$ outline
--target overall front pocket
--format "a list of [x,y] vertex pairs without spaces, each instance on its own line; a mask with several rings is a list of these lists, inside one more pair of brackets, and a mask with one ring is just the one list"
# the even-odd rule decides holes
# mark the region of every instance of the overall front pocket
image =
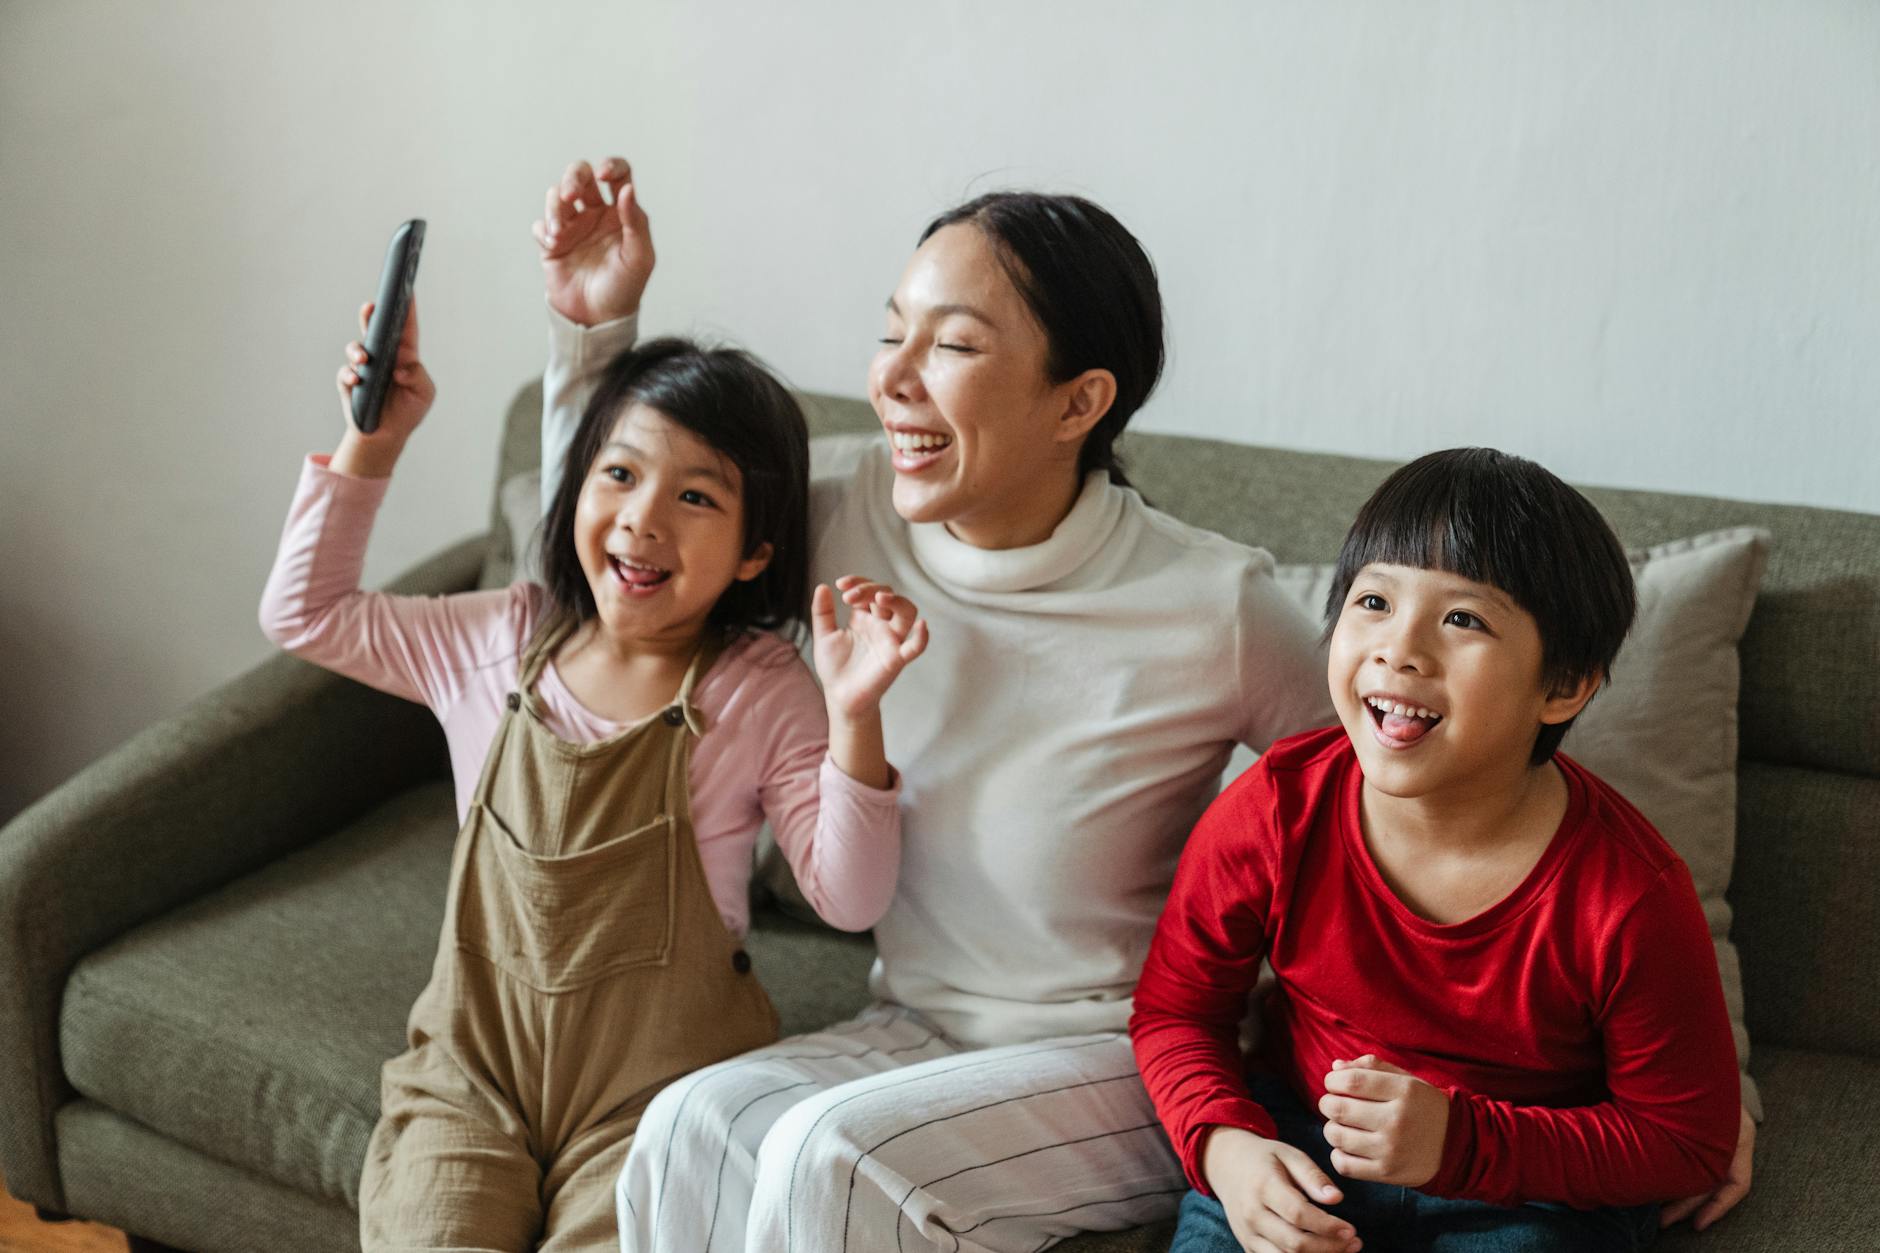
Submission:
[[457,915],[457,945],[482,957],[530,987],[549,994],[570,991],[627,968],[667,963],[673,941],[676,868],[674,819],[665,815],[596,847],[565,856],[532,855],[487,806],[473,806]]

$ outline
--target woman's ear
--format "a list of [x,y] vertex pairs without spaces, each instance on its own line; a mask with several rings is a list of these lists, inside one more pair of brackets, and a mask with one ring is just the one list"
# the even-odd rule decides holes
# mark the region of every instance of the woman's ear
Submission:
[[1059,418],[1054,438],[1058,442],[1080,442],[1109,410],[1115,401],[1117,386],[1114,374],[1107,369],[1093,368],[1058,386],[1065,397],[1065,406]]
[[1543,707],[1540,720],[1545,725],[1556,725],[1578,716],[1597,691],[1604,681],[1604,671],[1595,670],[1577,680],[1560,686],[1547,700]]
[[774,553],[773,546],[767,542],[760,545],[744,558],[737,568],[735,577],[737,581],[747,582],[757,577],[768,567]]

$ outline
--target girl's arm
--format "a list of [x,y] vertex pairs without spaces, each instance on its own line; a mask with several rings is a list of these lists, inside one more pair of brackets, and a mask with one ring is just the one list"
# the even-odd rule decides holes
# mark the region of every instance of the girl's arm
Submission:
[[600,369],[636,339],[638,308],[655,263],[648,217],[640,206],[626,160],[610,156],[596,170],[584,161],[574,163],[548,192],[544,219],[535,223],[533,232],[540,247],[551,324],[548,361],[544,377],[541,468],[541,508],[546,517],[562,477],[566,458]]
[[891,902],[899,865],[898,781],[884,751],[879,702],[901,671],[925,650],[928,629],[912,602],[879,584],[852,575],[839,580],[836,587],[850,611],[848,624],[838,625],[832,589],[818,585],[811,605],[815,663],[823,684],[821,718],[812,710],[765,710],[766,723],[780,741],[760,790],[765,815],[805,897],[827,923],[848,930],[864,930],[876,924]]
[[824,697],[798,657],[778,644],[779,662],[765,664],[761,691],[735,724],[718,732],[753,738],[748,751],[763,762],[756,799],[805,899],[826,923],[847,931],[867,931],[885,913],[893,897],[900,861],[899,779],[884,788],[869,787],[842,770],[830,757]]
[[[511,617],[517,597],[508,591],[438,598],[399,597],[359,590],[371,526],[401,452],[432,402],[436,390],[418,356],[417,314],[414,304],[399,345],[392,386],[375,433],[363,436],[350,420],[350,394],[358,379],[353,367],[366,359],[360,343],[351,343],[337,380],[346,432],[331,457],[311,457],[305,466],[259,609],[262,629],[275,644],[305,659],[395,695],[440,709],[461,686],[463,675],[488,658],[492,634],[514,641],[516,629],[490,631],[492,626]],[[369,303],[361,309],[361,333],[373,310]]]

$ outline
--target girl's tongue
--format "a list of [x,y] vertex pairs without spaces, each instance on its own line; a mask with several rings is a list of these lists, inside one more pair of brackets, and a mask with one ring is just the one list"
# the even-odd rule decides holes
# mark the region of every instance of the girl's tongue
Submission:
[[647,589],[658,585],[670,577],[667,571],[636,566],[616,558],[613,562],[616,571],[628,585],[638,589]]

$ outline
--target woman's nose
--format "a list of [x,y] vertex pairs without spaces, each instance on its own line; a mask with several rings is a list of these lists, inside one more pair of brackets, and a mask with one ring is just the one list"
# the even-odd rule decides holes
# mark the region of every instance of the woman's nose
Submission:
[[906,404],[919,399],[922,393],[920,378],[908,341],[904,340],[897,344],[884,344],[877,356],[875,366],[878,390],[884,395]]

